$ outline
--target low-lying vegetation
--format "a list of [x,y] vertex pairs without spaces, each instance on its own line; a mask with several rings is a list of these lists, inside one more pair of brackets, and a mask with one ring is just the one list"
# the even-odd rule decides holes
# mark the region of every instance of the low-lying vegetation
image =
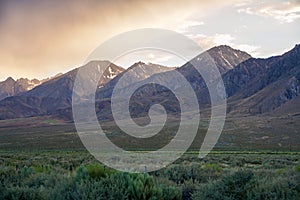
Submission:
[[298,153],[288,154],[250,154],[235,154],[223,152],[213,153],[202,159],[197,158],[194,154],[187,154],[175,163],[159,171],[141,174],[134,174],[119,172],[102,165],[86,152],[81,151],[71,152],[57,151],[49,152],[0,152],[0,199],[92,199],[169,199],[173,200],[180,199],[251,199],[300,199],[300,159]]

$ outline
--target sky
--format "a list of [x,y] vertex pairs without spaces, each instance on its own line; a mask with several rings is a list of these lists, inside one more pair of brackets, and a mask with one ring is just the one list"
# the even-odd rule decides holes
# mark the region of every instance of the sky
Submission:
[[[208,49],[214,46],[225,44],[241,50],[246,51],[254,57],[260,57],[265,58],[270,56],[282,54],[300,43],[300,0],[228,0],[223,2],[215,0],[154,0],[150,1],[132,0],[90,0],[86,1],[76,0],[71,1],[47,0],[0,0],[0,80],[4,80],[8,77],[18,78],[22,77],[40,79],[53,76],[61,72],[63,73],[82,65],[88,55],[99,45],[110,38],[123,32],[141,28],[162,28],[172,30],[182,34],[194,40],[204,49]],[[172,66],[180,66],[182,63],[172,55],[156,51],[143,51],[124,56],[114,62],[126,68],[138,60]]]

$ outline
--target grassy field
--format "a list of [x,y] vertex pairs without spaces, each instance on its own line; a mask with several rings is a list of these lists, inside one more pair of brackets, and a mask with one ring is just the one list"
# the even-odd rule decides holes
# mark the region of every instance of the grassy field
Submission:
[[[226,121],[225,126],[216,146],[215,150],[240,150],[251,151],[262,150],[283,151],[300,151],[300,116],[283,116],[279,117],[269,116],[242,116],[238,118],[228,117]],[[77,134],[74,124],[70,123],[65,123],[58,120],[40,117],[33,118],[10,120],[0,121],[0,149],[21,149],[30,149],[35,150],[39,149],[58,150],[62,149],[67,150],[82,150],[84,148]],[[143,141],[134,140],[122,133],[113,123],[106,122],[101,124],[108,137],[116,144],[121,147],[136,150],[155,149],[168,143],[177,130],[175,125],[171,124],[165,129],[162,137]],[[208,119],[202,119],[200,123],[200,128],[191,149],[195,150],[199,149],[202,139],[207,130]]]

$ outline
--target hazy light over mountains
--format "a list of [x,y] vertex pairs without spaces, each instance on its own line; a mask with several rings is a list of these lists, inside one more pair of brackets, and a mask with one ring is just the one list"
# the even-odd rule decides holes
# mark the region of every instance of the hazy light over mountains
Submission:
[[[300,28],[300,2],[296,0],[290,1],[270,0],[266,1],[252,0],[233,0],[224,2],[216,1],[200,1],[196,0],[178,1],[157,0],[153,1],[140,1],[136,0],[124,1],[119,0],[109,1],[61,1],[31,0],[25,1],[0,1],[0,54],[1,66],[0,81],[10,76],[17,78],[21,77],[36,78],[43,78],[54,75],[60,72],[65,72],[75,67],[80,66],[90,52],[107,39],[122,32],[140,28],[164,28],[177,31],[193,39],[206,49],[216,45],[225,44],[247,51],[254,56],[263,57],[280,53],[292,48],[294,44],[299,43]],[[160,54],[156,52],[141,52],[134,55],[128,55],[126,59],[120,60],[116,63],[127,68],[137,55],[142,60],[175,67],[177,60],[170,55]]]

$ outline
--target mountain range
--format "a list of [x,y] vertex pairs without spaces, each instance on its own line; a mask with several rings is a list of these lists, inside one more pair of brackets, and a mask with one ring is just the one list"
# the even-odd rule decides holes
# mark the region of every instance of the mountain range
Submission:
[[[205,55],[209,54],[221,74],[226,90],[228,106],[227,111],[229,115],[259,115],[263,114],[274,115],[290,114],[295,115],[300,114],[300,44],[284,54],[264,59],[251,57],[248,53],[223,45],[212,48],[196,57],[179,68],[172,68],[150,63],[137,62],[126,70],[108,61],[91,61],[85,65],[50,79],[41,81],[37,80],[20,79],[16,81],[10,78],[0,83],[0,120],[38,116],[49,116],[66,120],[72,122],[72,95],[75,78],[79,69],[89,68],[87,76],[91,80],[99,82],[96,93],[96,109],[99,119],[111,120],[111,96],[116,85],[123,76],[122,85],[118,85],[120,92],[126,94],[129,88],[138,82],[140,84],[149,82],[162,83],[168,83],[172,88],[166,88],[158,84],[147,84],[135,92],[136,97],[131,97],[132,109],[132,116],[139,117],[145,115],[150,104],[162,103],[168,111],[175,113],[181,112],[177,101],[169,91],[173,90],[182,93],[186,91],[186,85],[176,78],[176,73],[182,74],[196,93],[201,108],[208,108],[210,104],[209,94],[204,80],[196,69],[206,64]],[[100,67],[108,65],[99,81],[94,74],[99,73]],[[187,94],[186,101],[190,98]]]
[[15,80],[13,78],[9,77],[4,81],[0,82],[0,100],[1,100],[7,97],[16,95],[20,93],[28,91],[41,84],[44,81],[42,81],[35,79],[30,80],[26,78],[22,78]]

